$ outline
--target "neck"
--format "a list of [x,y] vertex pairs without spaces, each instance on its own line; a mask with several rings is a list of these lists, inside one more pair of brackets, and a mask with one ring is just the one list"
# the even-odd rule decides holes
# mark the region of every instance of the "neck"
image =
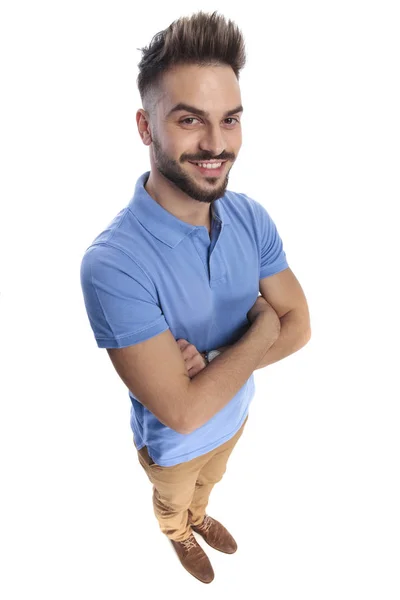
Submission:
[[211,207],[209,203],[200,202],[192,198],[183,192],[168,180],[158,171],[153,169],[144,187],[148,194],[159,204],[166,210],[179,219],[187,223],[198,226],[205,226],[211,232]]

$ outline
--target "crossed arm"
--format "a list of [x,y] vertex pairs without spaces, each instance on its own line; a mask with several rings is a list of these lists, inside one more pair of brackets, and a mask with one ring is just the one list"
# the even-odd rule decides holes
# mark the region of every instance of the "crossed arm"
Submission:
[[[274,309],[281,321],[281,327],[280,336],[263,357],[256,369],[263,368],[288,356],[303,347],[309,340],[311,336],[310,320],[308,306],[303,290],[293,272],[288,268],[281,272],[271,276],[261,279],[259,287],[261,295]],[[204,353],[199,353],[195,347],[189,348],[191,342],[184,340],[178,340],[178,344],[184,357],[187,368],[191,368],[190,376],[192,377],[205,367]],[[224,346],[217,349],[223,352],[231,346]]]
[[[164,424],[180,433],[187,434],[200,427],[225,406],[244,384],[255,368],[262,368],[287,356],[305,345],[310,337],[310,328],[307,304],[300,285],[290,270],[286,269],[280,273],[260,280],[260,291],[265,300],[267,311],[274,317],[272,308],[280,319],[282,325],[278,331],[277,319],[271,318],[275,325],[275,336],[268,329],[268,318],[255,319],[245,334],[228,351],[225,346],[227,359],[218,359],[207,367],[210,371],[210,376],[200,373],[207,365],[195,346],[182,339],[176,341],[181,355],[174,345],[175,339],[168,330],[141,343],[122,348],[107,349],[115,368],[123,381],[136,397]],[[266,348],[268,348],[257,367],[256,362]],[[213,375],[219,376],[217,381]],[[168,360],[164,360],[167,353]]]

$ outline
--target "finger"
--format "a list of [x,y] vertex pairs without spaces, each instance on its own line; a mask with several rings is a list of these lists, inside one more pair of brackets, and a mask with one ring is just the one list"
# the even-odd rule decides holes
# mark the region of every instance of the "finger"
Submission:
[[191,344],[185,340],[183,340],[179,345],[180,349],[185,360],[191,359],[197,355],[198,353],[197,348],[192,344]]
[[196,356],[192,357],[191,359],[187,359],[185,362],[186,367],[189,372],[192,369],[198,371],[205,367],[206,366],[205,361],[205,359],[200,355],[202,354],[197,353]]
[[186,348],[189,344],[189,342],[187,340],[183,339],[178,339],[177,341],[178,347],[182,350]]
[[192,378],[196,375],[206,367],[205,363],[201,356],[202,355],[198,355],[197,359],[191,362],[190,367],[186,361],[185,364],[190,378]]
[[188,344],[183,350],[183,354],[185,358],[185,360],[195,360],[199,355],[199,353],[196,347],[192,344]]

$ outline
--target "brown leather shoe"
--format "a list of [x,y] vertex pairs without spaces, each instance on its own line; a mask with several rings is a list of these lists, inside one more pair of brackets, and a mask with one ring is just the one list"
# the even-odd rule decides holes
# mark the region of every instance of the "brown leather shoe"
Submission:
[[181,542],[172,540],[170,540],[184,568],[192,575],[204,583],[210,583],[214,578],[214,572],[211,564],[207,556],[192,534],[189,538]]
[[209,545],[215,549],[225,553],[232,554],[237,551],[237,546],[236,542],[232,536],[223,525],[216,520],[207,515],[206,515],[202,524],[198,526],[191,524],[191,528],[202,536]]

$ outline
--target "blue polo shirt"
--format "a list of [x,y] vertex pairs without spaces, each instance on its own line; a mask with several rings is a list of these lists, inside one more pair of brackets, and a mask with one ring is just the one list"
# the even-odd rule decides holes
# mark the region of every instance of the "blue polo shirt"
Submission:
[[[235,343],[250,327],[246,314],[259,296],[259,280],[288,268],[280,237],[272,220],[262,205],[244,194],[226,191],[223,197],[212,203],[212,228],[210,236],[205,226],[195,226],[180,220],[157,203],[144,188],[150,172],[146,172],[138,179],[132,200],[95,239],[84,254],[81,265],[81,281],[87,314],[99,348],[119,348],[137,344],[170,329],[175,339],[183,338],[194,344],[200,352]],[[131,423],[136,447],[140,449],[146,444],[150,457],[160,466],[170,466],[187,461],[212,450],[232,438],[244,422],[255,390],[253,373],[241,389],[212,419],[190,434],[181,434],[164,425],[129,391],[131,403]]]

